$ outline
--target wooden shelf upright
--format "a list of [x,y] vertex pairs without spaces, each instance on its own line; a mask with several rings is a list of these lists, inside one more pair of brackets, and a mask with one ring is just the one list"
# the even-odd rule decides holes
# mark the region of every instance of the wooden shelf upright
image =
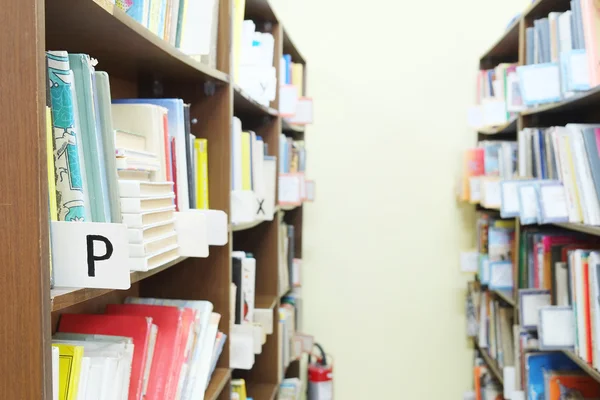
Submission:
[[[88,54],[99,61],[95,69],[109,73],[112,98],[180,98],[191,105],[192,134],[208,139],[210,207],[230,214],[231,194],[231,139],[232,117],[239,116],[245,129],[251,129],[264,138],[271,155],[278,156],[282,119],[279,115],[277,99],[266,108],[253,100],[233,82],[231,46],[233,1],[219,0],[217,60],[216,69],[200,63],[151,33],[107,0],[8,0],[0,14],[0,71],[5,77],[0,98],[0,119],[4,125],[0,150],[0,212],[2,244],[0,248],[0,297],[4,304],[0,312],[0,345],[4,350],[0,363],[0,399],[52,400],[51,339],[61,315],[67,313],[102,313],[107,304],[122,302],[126,296],[152,297],[211,301],[221,317],[219,330],[230,336],[230,312],[231,254],[234,249],[251,251],[257,259],[257,305],[273,309],[274,321],[278,321],[279,292],[278,283],[278,228],[284,212],[278,209],[273,220],[230,233],[228,245],[211,247],[209,258],[181,258],[147,273],[132,273],[130,289],[125,291],[89,289],[70,290],[50,289],[45,117],[46,81],[45,50],[58,50]],[[229,339],[224,347],[206,394],[208,400],[229,400],[231,377],[241,374],[247,378],[248,394],[256,400],[272,400],[281,381],[279,338],[276,330],[268,339],[253,369],[243,372],[231,370]],[[284,49],[296,58],[295,62],[306,63],[284,29],[282,23],[267,0],[246,0],[246,18],[255,20],[258,30],[271,32],[275,39],[274,65],[277,70]],[[301,254],[302,207],[298,207],[284,217],[297,228],[296,250]],[[295,134],[303,138],[303,129]]]

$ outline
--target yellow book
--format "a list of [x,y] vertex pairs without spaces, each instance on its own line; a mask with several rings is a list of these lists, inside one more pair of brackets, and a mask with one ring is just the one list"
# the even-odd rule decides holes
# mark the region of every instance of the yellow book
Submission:
[[208,175],[208,146],[207,139],[202,139],[198,138],[194,140],[194,145],[196,153],[197,162],[196,169],[196,200],[198,209],[209,209],[209,198]]
[[248,132],[242,132],[242,190],[252,190],[251,170],[251,134]]
[[246,400],[247,398],[246,388],[244,379],[232,379],[231,382],[231,389],[234,394],[237,394],[237,398],[240,400]]
[[55,170],[54,159],[54,147],[53,143],[54,141],[52,123],[51,107],[46,107],[46,135],[48,180],[49,204],[50,219],[53,221],[58,221],[58,216],[56,190]]
[[242,29],[245,13],[245,0],[234,0],[233,21],[232,33],[233,63],[232,62],[233,70],[233,83],[239,83],[239,70],[241,53]]
[[82,346],[78,346],[63,344],[54,344],[51,346],[59,348],[59,399],[64,400],[76,400],[78,395],[79,378],[81,371],[81,365],[84,352],[84,348]]
[[297,63],[292,63],[292,85],[293,85],[297,88],[299,97],[303,96],[304,94],[303,80],[304,76],[304,68],[303,64]]

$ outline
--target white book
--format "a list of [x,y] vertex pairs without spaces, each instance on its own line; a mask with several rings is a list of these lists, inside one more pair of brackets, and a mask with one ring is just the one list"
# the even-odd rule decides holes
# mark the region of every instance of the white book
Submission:
[[117,373],[119,361],[118,357],[106,357],[102,375],[103,379],[101,387],[100,400],[110,400],[114,399],[114,390],[115,382],[117,378]]
[[156,344],[157,337],[158,333],[158,327],[156,324],[152,324],[151,327],[150,335],[147,352],[146,363],[144,368],[142,386],[143,395],[146,396],[149,380],[152,365]]
[[152,181],[167,181],[167,165],[165,141],[164,120],[167,114],[167,109],[156,105],[148,104],[112,104],[112,109],[113,125],[115,129],[136,133],[142,135],[146,138],[146,151],[153,153],[157,155],[160,163],[160,170],[152,175]]
[[264,142],[260,136],[253,135],[252,148],[252,178],[254,183],[253,188],[256,195],[259,199],[264,199],[265,195],[264,170]]
[[90,373],[91,363],[91,358],[83,356],[82,361],[81,360],[80,374],[78,390],[78,398],[84,398],[87,391],[87,387]]
[[[212,352],[215,342],[221,315],[217,313],[211,313],[207,328],[203,339],[202,346],[206,351],[202,353],[202,357],[199,361],[197,372],[198,376],[198,381],[197,383],[204,392],[208,384],[212,358]],[[203,400],[204,394],[198,399]]]
[[173,193],[173,182],[149,182],[126,180],[119,180],[119,188],[121,197],[141,198],[161,196],[169,195]]
[[121,197],[121,208],[123,213],[139,213],[151,211],[155,211],[163,209],[173,205],[174,197],[175,197],[173,191],[170,194],[166,195],[148,198],[127,198]]
[[255,291],[256,269],[256,258],[244,257],[242,260],[242,283],[243,297],[246,303],[248,309],[243,321],[246,323],[253,323],[253,318],[255,306]]
[[600,128],[600,125],[567,124],[566,128],[570,129],[571,148],[572,156],[574,160],[576,174],[584,215],[586,218],[585,223],[593,225],[600,225],[600,203],[597,196],[593,178],[591,172],[590,162],[586,152],[583,137],[582,129],[587,128]]
[[162,236],[150,240],[140,244],[129,244],[129,256],[134,258],[141,257],[145,257],[151,254],[156,254],[161,252],[165,249],[169,249],[177,245],[178,241],[177,234],[173,229],[172,231]]
[[556,147],[558,155],[558,159],[560,159],[560,175],[565,188],[567,205],[569,217],[569,222],[574,223],[578,223],[582,222],[581,208],[579,203],[577,200],[577,191],[574,166],[567,150],[570,147],[568,129],[561,127],[556,127],[554,133],[556,136]]
[[182,24],[185,28],[181,36],[180,50],[189,55],[205,55],[209,54],[211,45],[211,35],[213,24],[218,22],[213,20],[215,3],[216,0],[195,0],[187,3],[187,8],[184,14],[184,20]]
[[171,206],[156,210],[139,213],[123,213],[123,223],[129,228],[141,229],[159,224],[164,222],[173,221],[174,217],[175,205],[171,205]]
[[134,180],[148,182],[150,181],[150,177],[151,171],[133,170],[120,170],[116,172],[119,180]]
[[104,377],[104,372],[108,361],[106,357],[93,357],[91,361],[89,376],[85,396],[83,399],[88,400],[99,400],[101,395],[102,389],[102,385]]
[[52,366],[53,400],[58,400],[59,394],[59,366],[60,352],[58,348],[53,346],[52,349]]
[[135,271],[140,271],[145,272],[161,266],[173,261],[179,258],[179,249],[178,245],[174,245],[157,253],[151,254],[145,257],[141,257],[129,258],[128,265],[130,270]]
[[234,116],[232,127],[232,168],[233,172],[232,175],[232,190],[242,190],[242,178],[243,174],[242,159],[242,124],[240,119]]
[[128,240],[130,244],[141,244],[145,242],[145,241],[149,241],[165,235],[175,230],[174,218],[170,220],[163,221],[147,226],[143,228],[136,228],[128,229]]

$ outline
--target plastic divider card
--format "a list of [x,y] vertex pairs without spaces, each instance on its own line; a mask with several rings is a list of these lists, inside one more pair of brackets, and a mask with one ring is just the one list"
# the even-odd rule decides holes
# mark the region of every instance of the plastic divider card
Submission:
[[308,97],[299,97],[298,101],[295,114],[293,117],[289,118],[289,122],[293,124],[303,125],[312,124],[314,116],[313,115],[313,99]]
[[479,176],[475,176],[473,177],[469,177],[469,201],[472,203],[479,203],[481,200],[481,177]]
[[178,236],[179,254],[186,257],[194,257],[205,258],[209,256],[208,233],[208,227],[206,215],[196,210],[188,210],[181,212],[175,212],[175,224]]
[[537,198],[536,181],[532,180],[533,181],[527,181],[518,185],[519,209],[519,213],[521,224],[526,225],[538,223],[538,215],[539,203]]
[[478,273],[481,283],[482,284],[486,285],[489,283],[490,279],[490,263],[489,258],[487,254],[480,254],[479,257],[479,275]]
[[539,316],[538,341],[540,350],[550,350],[573,349],[575,344],[575,323],[573,310],[571,306],[547,306],[539,308]]
[[585,91],[590,89],[590,81],[586,49],[578,49],[561,53],[560,57],[563,76],[563,78],[566,82],[566,91]]
[[513,180],[508,181],[501,181],[500,185],[501,195],[501,218],[511,218],[518,217],[520,209],[519,206],[518,185],[525,181]]
[[555,223],[568,222],[568,211],[566,199],[566,192],[561,182],[552,180],[544,180],[538,182],[536,186],[539,206],[540,223]]
[[561,99],[560,72],[558,63],[544,63],[517,67],[517,71],[521,85],[521,91],[524,103],[528,106],[550,103],[560,101]]
[[249,190],[233,190],[231,193],[231,222],[234,224],[253,222],[256,216],[256,209],[257,199],[255,193]]
[[489,263],[489,284],[490,289],[497,290],[511,290],[513,286],[513,275],[512,273],[513,269],[512,262],[508,261],[495,261]]
[[298,89],[296,86],[289,84],[285,84],[280,86],[279,90],[280,94],[279,99],[279,110],[280,116],[285,117],[293,117],[296,113],[298,105],[298,97],[299,99]]
[[207,231],[207,239],[208,245],[215,246],[222,246],[228,243],[229,238],[228,225],[228,216],[223,210],[212,210],[193,210],[196,212],[205,214],[208,228]]
[[74,222],[51,221],[52,266],[54,275],[54,282],[56,287],[117,289],[128,289],[130,285],[130,265],[127,225],[112,223]]
[[494,98],[490,99],[482,99],[483,121],[483,126],[495,126],[504,124],[508,121],[507,117],[506,104],[504,99],[497,99]]
[[521,307],[521,327],[525,329],[537,329],[539,325],[539,312],[540,308],[551,305],[551,296],[549,290],[539,289],[519,289],[519,303]]

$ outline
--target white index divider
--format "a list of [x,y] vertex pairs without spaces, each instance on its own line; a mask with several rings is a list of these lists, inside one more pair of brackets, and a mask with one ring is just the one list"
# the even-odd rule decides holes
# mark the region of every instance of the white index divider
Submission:
[[254,192],[250,190],[233,190],[231,193],[231,223],[236,224],[247,223],[255,221],[256,217],[256,212],[257,198]]
[[501,205],[501,194],[500,179],[496,177],[486,177],[481,179],[481,202],[482,206],[492,209],[495,208],[499,209]]
[[503,394],[505,399],[512,399],[512,396],[515,389],[516,372],[514,366],[505,366],[503,369]]
[[306,196],[306,200],[304,201],[310,202],[314,202],[315,200],[315,195],[316,185],[314,180],[306,180],[305,183]]
[[254,344],[254,326],[250,324],[241,325],[237,324],[232,324],[230,332],[230,369],[237,369],[250,370],[253,366],[255,361]]
[[291,117],[295,115],[297,109],[298,103],[298,98],[299,94],[298,89],[293,85],[289,84],[285,84],[280,86],[279,93],[279,112],[282,117]]
[[207,218],[205,214],[192,209],[181,212],[175,212],[175,229],[176,227],[180,255],[186,257],[192,257],[205,258],[209,256],[208,233],[208,227]]
[[531,106],[548,103],[556,102],[561,100],[560,69],[558,63],[544,63],[517,67],[517,72],[519,76],[519,81],[521,85],[521,91],[524,104]]
[[313,99],[308,97],[299,97],[297,105],[295,115],[288,120],[291,124],[304,125],[313,124]]
[[258,355],[262,353],[263,337],[263,329],[261,325],[259,324],[255,324],[257,325],[252,324],[253,331],[254,341],[254,354]]
[[298,174],[291,173],[279,174],[279,205],[296,205],[302,203],[301,177]]
[[229,238],[228,227],[228,216],[223,210],[201,209],[194,210],[194,211],[205,215],[207,223],[207,241],[209,246],[222,246],[228,243]]
[[590,78],[586,49],[578,49],[576,50],[572,50],[564,54],[567,61],[567,69],[566,73],[567,87],[567,91],[584,91],[590,89]]
[[506,102],[502,99],[491,98],[482,100],[483,120],[483,126],[495,126],[505,124],[508,120],[506,108]]
[[519,206],[518,185],[524,181],[513,180],[509,181],[501,181],[501,206],[500,210],[502,218],[513,218],[519,216]]
[[55,287],[116,289],[129,289],[131,285],[130,276],[128,233],[126,225],[113,223],[71,222],[57,221],[51,221],[52,264]]

